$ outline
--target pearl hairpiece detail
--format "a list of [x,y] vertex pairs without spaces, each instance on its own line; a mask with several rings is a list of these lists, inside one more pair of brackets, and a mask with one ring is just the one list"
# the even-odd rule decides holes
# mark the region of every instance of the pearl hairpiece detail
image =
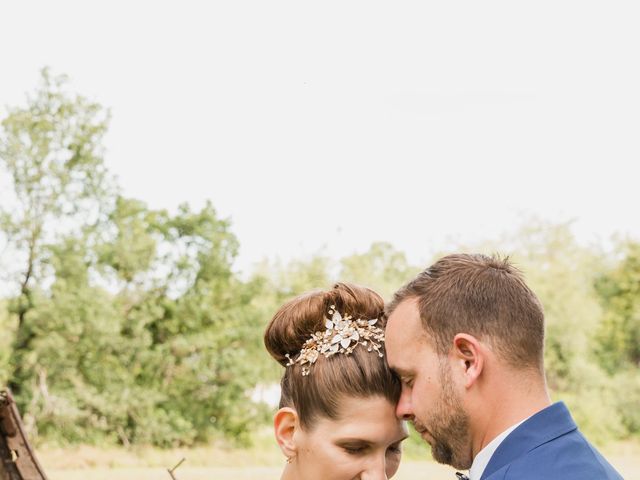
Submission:
[[297,358],[293,359],[287,354],[288,362],[287,367],[297,363],[302,366],[302,375],[306,376],[310,374],[309,367],[314,364],[321,354],[328,357],[338,353],[351,354],[358,345],[366,347],[369,352],[376,351],[379,357],[384,357],[381,350],[384,339],[384,331],[376,325],[378,318],[368,320],[359,318],[355,320],[349,315],[344,316],[336,310],[335,306],[331,305],[328,311],[330,318],[325,318],[325,332],[315,332],[304,344]]

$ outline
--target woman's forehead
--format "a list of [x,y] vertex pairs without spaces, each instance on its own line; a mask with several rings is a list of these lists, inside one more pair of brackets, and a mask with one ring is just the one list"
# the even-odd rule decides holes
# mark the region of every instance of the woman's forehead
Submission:
[[340,400],[339,413],[339,418],[335,419],[324,418],[319,420],[314,430],[321,435],[328,435],[332,438],[349,438],[366,440],[375,443],[382,443],[392,441],[398,436],[402,437],[405,431],[404,423],[395,416],[395,405],[385,398],[377,396],[363,398],[347,397]]

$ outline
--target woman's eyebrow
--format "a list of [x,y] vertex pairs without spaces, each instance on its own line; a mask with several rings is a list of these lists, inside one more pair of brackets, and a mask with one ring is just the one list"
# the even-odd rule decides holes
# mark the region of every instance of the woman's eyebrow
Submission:
[[[376,443],[369,440],[358,438],[343,438],[338,440],[337,439],[337,443],[344,444],[352,443],[353,444],[361,444],[372,445]],[[409,434],[404,434],[403,436],[391,443],[399,443],[409,438]]]
[[360,438],[342,438],[337,440],[337,442],[342,443],[350,443],[365,444],[370,445],[375,443],[368,440]]

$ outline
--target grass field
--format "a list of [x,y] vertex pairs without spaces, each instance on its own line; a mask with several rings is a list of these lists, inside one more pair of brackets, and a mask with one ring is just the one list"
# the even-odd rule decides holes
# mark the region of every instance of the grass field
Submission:
[[[39,449],[39,458],[51,480],[172,480],[167,470],[183,458],[187,459],[175,472],[177,480],[278,480],[284,463],[277,450],[267,443],[247,450],[232,450],[213,446],[209,448],[202,447],[188,450],[161,450],[146,448],[133,450],[111,449],[98,449],[94,447],[84,447],[73,449]],[[421,460],[420,452],[427,458],[429,453],[412,450],[407,456],[394,480],[438,479],[449,480],[453,478],[453,469],[428,461]],[[603,453],[626,480],[640,480],[640,444],[625,443],[607,447]]]
[[[129,469],[102,469],[80,470],[56,470],[49,473],[51,480],[172,480],[167,471],[160,468],[131,468]],[[281,472],[281,467],[211,468],[202,467],[198,468],[181,468],[176,472],[177,480],[279,480]],[[413,480],[417,478],[432,479],[443,479],[452,480],[454,472],[449,468],[427,462],[415,463],[408,461],[394,478],[400,480]]]
[[[166,470],[161,468],[128,468],[106,469],[98,468],[94,469],[66,470],[53,470],[47,473],[51,480],[172,480]],[[176,473],[177,480],[279,480],[281,471],[281,467],[253,467],[223,468],[209,467],[189,468],[185,467],[179,469]],[[403,463],[399,473],[393,478],[398,480],[435,479],[450,480],[454,478],[452,469],[429,462],[410,462]],[[623,460],[614,462],[616,467],[626,480],[640,480],[640,461]]]

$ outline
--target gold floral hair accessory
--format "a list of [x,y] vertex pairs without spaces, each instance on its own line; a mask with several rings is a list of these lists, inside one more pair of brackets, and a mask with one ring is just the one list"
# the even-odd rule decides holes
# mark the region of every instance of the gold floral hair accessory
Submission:
[[344,318],[333,304],[328,311],[330,318],[325,318],[325,332],[315,332],[304,344],[299,354],[295,360],[286,354],[289,361],[287,367],[299,363],[302,367],[302,376],[309,376],[309,367],[314,364],[321,354],[328,357],[338,353],[351,354],[358,344],[366,347],[369,352],[375,351],[379,356],[384,357],[381,350],[384,339],[384,331],[376,325],[378,319],[354,319],[348,314]]

